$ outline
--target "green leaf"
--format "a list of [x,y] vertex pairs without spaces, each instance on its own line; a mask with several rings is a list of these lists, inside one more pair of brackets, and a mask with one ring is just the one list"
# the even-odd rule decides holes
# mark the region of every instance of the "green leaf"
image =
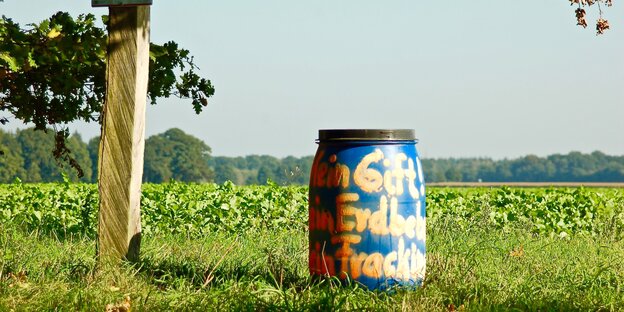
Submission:
[[34,216],[38,219],[36,220],[41,221],[42,219],[42,215],[41,211],[34,211]]
[[47,37],[51,39],[57,38],[61,33],[60,29],[57,27],[56,27],[52,29],[47,33]]
[[50,21],[48,20],[43,20],[37,27],[37,28],[41,33],[45,33],[49,28],[50,24]]
[[31,50],[28,55],[28,63],[31,68],[36,68],[38,66],[33,56],[33,52]]
[[19,72],[21,68],[18,65],[16,59],[12,57],[8,54],[4,52],[0,52],[0,59],[4,60],[12,71],[17,72]]

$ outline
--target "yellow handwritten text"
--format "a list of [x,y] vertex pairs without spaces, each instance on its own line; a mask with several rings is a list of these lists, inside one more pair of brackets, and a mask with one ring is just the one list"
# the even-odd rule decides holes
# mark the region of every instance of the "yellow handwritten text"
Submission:
[[[411,197],[417,199],[424,194],[424,188],[422,185],[422,171],[419,160],[417,159],[418,168],[415,167],[414,159],[409,158],[403,153],[398,153],[394,155],[394,159],[387,159],[381,149],[375,149],[374,151],[364,156],[355,167],[353,174],[353,179],[354,183],[358,188],[367,193],[376,193],[383,190],[390,196],[401,196],[404,192],[405,188],[404,183],[407,183],[407,188]],[[333,154],[328,157],[328,161],[320,162],[324,155],[324,151],[320,151],[316,156],[314,160],[311,175],[311,186],[325,188],[348,188],[350,184],[351,174],[351,169],[347,165],[339,163],[337,155]],[[381,162],[385,170],[381,171],[370,166]],[[416,186],[417,178],[421,184],[420,191]],[[407,161],[407,167],[403,166]]]
[[400,237],[396,251],[392,251],[385,255],[378,252],[368,254],[363,252],[357,253],[352,252],[348,253],[342,253],[340,249],[334,256],[324,254],[320,243],[316,243],[310,253],[310,271],[315,274],[326,275],[324,274],[335,275],[337,265],[339,268],[339,276],[344,279],[347,275],[354,279],[364,276],[372,278],[380,278],[384,277],[407,281],[411,279],[420,279],[424,278],[426,263],[425,257],[413,242],[407,249],[403,238]]
[[312,206],[309,210],[310,218],[309,227],[311,231],[325,231],[333,235],[337,233],[350,232],[360,233],[368,229],[372,234],[379,235],[387,235],[398,236],[405,235],[409,238],[425,239],[425,220],[421,215],[421,201],[415,201],[415,213],[406,217],[402,216],[398,210],[398,201],[396,197],[391,197],[388,204],[388,197],[383,194],[380,198],[379,209],[372,212],[367,208],[359,208],[353,205],[360,199],[358,193],[344,193],[336,196],[336,207],[335,220],[332,213],[327,210],[318,210]]

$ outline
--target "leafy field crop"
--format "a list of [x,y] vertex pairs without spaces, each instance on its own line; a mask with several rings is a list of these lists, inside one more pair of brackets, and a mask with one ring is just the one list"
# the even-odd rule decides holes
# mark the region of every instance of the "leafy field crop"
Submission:
[[[620,236],[624,233],[624,192],[620,189],[555,188],[543,189],[497,188],[430,188],[427,192],[427,222],[434,225],[442,220],[452,220],[461,228],[473,224],[506,230],[520,227],[530,229],[533,233],[565,236],[606,234]],[[305,230],[307,226],[307,188],[300,186],[281,187],[275,184],[241,187],[228,183],[222,185],[210,184],[190,184],[173,182],[166,184],[147,184],[143,185],[141,208],[144,235],[165,234],[181,234],[188,237],[198,237],[215,231],[235,233],[253,230]],[[0,222],[17,225],[28,231],[37,231],[59,235],[85,235],[92,238],[96,234],[98,194],[96,185],[63,183],[55,184],[18,184],[0,185]]]
[[482,226],[487,225],[507,231],[517,228],[529,229],[533,234],[554,234],[563,237],[570,235],[613,235],[621,237],[624,230],[624,192],[620,189],[553,188],[543,188],[531,189],[502,187],[498,188],[431,189],[427,193],[428,222],[435,223],[439,219],[452,219],[461,227],[478,224]]

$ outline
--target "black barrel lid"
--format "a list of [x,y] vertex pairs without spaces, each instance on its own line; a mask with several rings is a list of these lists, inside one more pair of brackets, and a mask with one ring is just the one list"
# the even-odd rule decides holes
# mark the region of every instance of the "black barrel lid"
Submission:
[[324,130],[319,130],[319,142],[326,141],[347,141],[370,140],[397,141],[416,141],[414,129],[326,129]]

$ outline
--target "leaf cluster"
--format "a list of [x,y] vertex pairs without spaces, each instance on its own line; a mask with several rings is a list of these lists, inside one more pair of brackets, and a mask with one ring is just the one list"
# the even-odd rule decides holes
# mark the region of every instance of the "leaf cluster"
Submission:
[[30,24],[30,29],[24,30],[11,20],[3,16],[0,22],[0,50],[3,51],[0,86],[3,97],[0,109],[5,110],[24,122],[32,122],[37,129],[43,129],[48,125],[67,123],[75,120],[94,121],[94,115],[100,111],[104,93],[105,84],[104,80],[106,37],[103,30],[95,26],[95,17],[91,15],[81,15],[75,20],[67,13],[60,12],[39,24]]
[[[156,104],[157,97],[168,97],[172,95],[182,98],[190,98],[195,112],[199,114],[204,106],[208,104],[208,97],[214,95],[215,90],[210,81],[199,76],[196,72],[199,68],[194,64],[194,59],[187,50],[179,48],[177,43],[170,41],[161,46],[152,43],[150,47],[150,79],[148,82],[148,94],[152,104]],[[182,72],[177,74],[176,70]]]
[[[57,143],[53,153],[56,159],[66,160],[73,168],[80,168],[72,157],[66,143],[69,132],[66,125],[71,122],[81,120],[87,122],[100,121],[105,94],[106,82],[105,76],[107,48],[107,35],[105,29],[96,25],[96,17],[91,14],[82,14],[75,18],[64,12],[59,12],[38,24],[29,24],[26,29],[4,16],[0,19],[0,110],[8,113],[24,123],[32,123],[37,130],[47,131],[48,126],[55,130]],[[150,59],[150,77],[148,85],[148,95],[154,105],[159,97],[177,96],[191,99],[195,112],[199,114],[207,103],[207,98],[214,94],[214,88],[209,80],[199,77],[196,72],[197,68],[189,51],[181,48],[174,42],[170,41],[163,45],[151,44]],[[2,122],[7,123],[8,119],[2,115]]]
[[604,34],[604,31],[610,28],[608,20],[604,19],[602,15],[601,3],[609,8],[613,5],[612,0],[569,0],[571,5],[577,5],[578,7],[575,11],[575,16],[577,20],[577,24],[585,29],[588,25],[586,19],[586,11],[582,8],[586,6],[590,7],[594,5],[598,5],[599,17],[596,22],[596,27],[597,35]]

